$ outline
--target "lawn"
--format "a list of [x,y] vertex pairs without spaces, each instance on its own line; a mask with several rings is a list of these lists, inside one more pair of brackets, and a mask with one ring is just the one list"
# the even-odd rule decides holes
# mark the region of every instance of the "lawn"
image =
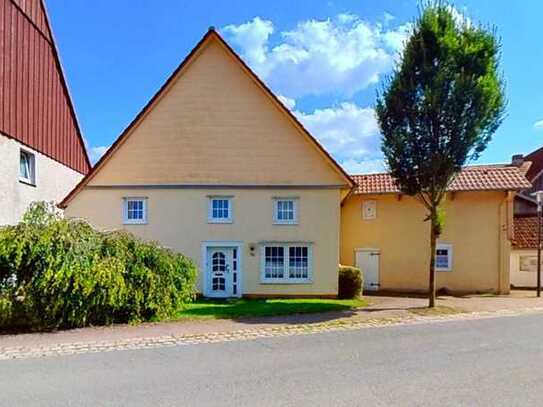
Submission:
[[368,304],[364,299],[251,299],[239,299],[219,300],[199,299],[187,305],[178,313],[177,318],[182,319],[226,319],[251,316],[255,317],[284,315],[349,310],[364,307]]

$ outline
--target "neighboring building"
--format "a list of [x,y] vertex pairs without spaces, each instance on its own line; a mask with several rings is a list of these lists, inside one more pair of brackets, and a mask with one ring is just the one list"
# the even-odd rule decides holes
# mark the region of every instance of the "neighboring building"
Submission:
[[[429,228],[422,205],[399,193],[391,177],[386,174],[355,176],[356,185],[212,28],[84,179],[61,203],[67,216],[84,218],[100,229],[125,229],[143,238],[155,240],[194,259],[200,267],[200,291],[208,297],[253,296],[337,296],[338,262],[361,265],[369,289],[423,291],[427,289]],[[504,293],[509,291],[509,261],[514,196],[516,191],[530,186],[518,167],[510,165],[470,166],[459,174],[451,186],[445,206],[447,214],[446,228],[437,251],[438,287],[460,292],[488,291]]]
[[541,148],[525,156],[520,154],[513,156],[513,161],[517,163],[524,172],[526,177],[531,184],[531,187],[519,192],[515,197],[514,208],[515,216],[535,216],[537,212],[537,206],[535,198],[533,195],[534,191],[543,190],[543,148]]
[[533,288],[537,286],[537,229],[538,221],[536,216],[518,216],[516,215],[514,219],[514,237],[512,243],[512,249],[510,261],[511,279],[511,285],[514,287],[529,288]]
[[339,253],[340,203],[353,186],[353,182],[291,114],[241,60],[214,30],[210,30],[91,171],[61,204],[68,216],[84,218],[97,227],[107,229],[124,228],[144,238],[156,240],[194,259],[200,265],[200,291],[210,297],[295,295],[300,296],[336,296]]
[[44,4],[38,0],[0,0],[0,225],[16,223],[32,201],[41,200],[59,202],[91,168],[88,159],[62,71]]
[[537,287],[537,203],[533,193],[543,189],[543,147],[525,156],[521,155],[517,155],[513,157],[517,162],[522,164],[525,169],[526,178],[531,182],[532,186],[518,193],[515,198],[514,207],[514,232],[511,256],[511,285],[515,287],[530,288]]
[[[529,186],[520,169],[512,165],[479,165],[464,168],[452,182],[444,204],[445,226],[436,251],[437,289],[446,289],[452,292],[488,292],[507,293],[509,289],[509,274],[510,240],[512,236],[513,202],[515,192]],[[422,204],[414,198],[400,194],[391,176],[387,174],[353,175],[357,186],[348,200],[343,204],[341,224],[341,264],[358,265],[364,272],[364,279],[367,290],[400,291],[427,291],[429,260],[429,222],[424,222],[426,211]]]

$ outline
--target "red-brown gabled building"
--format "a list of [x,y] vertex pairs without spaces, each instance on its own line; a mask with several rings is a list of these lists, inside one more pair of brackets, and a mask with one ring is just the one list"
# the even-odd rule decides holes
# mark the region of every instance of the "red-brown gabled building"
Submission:
[[43,0],[0,0],[0,225],[17,222],[31,202],[39,200],[58,201],[89,171],[91,167],[60,63],[51,28]]

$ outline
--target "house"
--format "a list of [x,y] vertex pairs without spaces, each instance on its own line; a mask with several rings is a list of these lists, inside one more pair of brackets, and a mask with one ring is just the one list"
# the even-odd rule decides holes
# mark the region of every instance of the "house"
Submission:
[[30,203],[37,200],[59,201],[80,181],[90,168],[89,162],[61,67],[51,29],[44,5],[41,0],[0,0],[0,217],[0,225],[13,224],[20,220]]
[[[199,290],[207,297],[336,296],[338,263],[362,266],[369,289],[421,291],[427,288],[428,227],[422,205],[399,193],[391,177],[386,174],[349,177],[235,53],[213,28],[203,38],[121,135],[98,163],[60,204],[67,216],[86,219],[94,226],[103,229],[125,229],[143,238],[155,240],[192,258],[200,268]],[[469,166],[460,173],[451,186],[446,205],[448,223],[438,248],[439,286],[455,291],[484,291],[507,292],[509,288],[509,261],[513,200],[515,192],[530,185],[515,165]]]
[[107,229],[123,228],[143,238],[155,240],[194,259],[201,270],[199,285],[201,293],[210,297],[295,295],[300,296],[336,296],[339,249],[340,203],[353,186],[352,180],[272,93],[241,60],[213,28],[207,33],[91,171],[61,203],[67,216],[84,218],[97,227]]
[[519,288],[533,288],[537,286],[537,247],[538,243],[537,229],[538,223],[537,216],[516,215],[514,218],[514,235],[510,260],[511,286]]
[[524,165],[526,178],[532,183],[531,187],[521,191],[515,196],[514,209],[514,234],[512,242],[512,249],[510,262],[511,278],[511,285],[515,287],[532,288],[537,286],[537,227],[538,223],[537,216],[537,203],[533,194],[537,191],[543,190],[543,148],[540,148],[524,156],[520,154],[513,158]]
[[[486,292],[507,293],[509,289],[509,274],[510,240],[512,236],[513,202],[516,191],[530,186],[518,166],[512,165],[478,165],[465,167],[455,178],[450,186],[444,202],[445,228],[436,248],[436,287],[454,292]],[[341,263],[351,265],[356,265],[364,270],[365,290],[427,292],[428,274],[429,223],[424,221],[427,211],[416,198],[402,195],[389,173],[352,176],[357,185],[342,207],[341,228]]]

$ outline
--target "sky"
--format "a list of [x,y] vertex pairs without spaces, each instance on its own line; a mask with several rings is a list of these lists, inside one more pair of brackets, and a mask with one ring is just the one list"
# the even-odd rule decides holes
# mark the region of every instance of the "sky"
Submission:
[[[91,160],[95,162],[115,140],[201,38],[210,26],[214,26],[258,75],[349,173],[379,172],[385,168],[380,150],[380,135],[374,112],[376,93],[396,62],[412,23],[418,14],[420,2],[416,0],[349,0],[311,1],[281,0],[265,1],[243,0],[214,1],[132,0],[47,0],[47,6],[62,64]],[[543,1],[527,0],[512,3],[507,0],[459,0],[452,3],[460,18],[495,29],[502,42],[501,68],[506,85],[507,116],[477,163],[509,162],[513,154],[530,152],[543,145],[543,28],[540,20],[543,10]]]

